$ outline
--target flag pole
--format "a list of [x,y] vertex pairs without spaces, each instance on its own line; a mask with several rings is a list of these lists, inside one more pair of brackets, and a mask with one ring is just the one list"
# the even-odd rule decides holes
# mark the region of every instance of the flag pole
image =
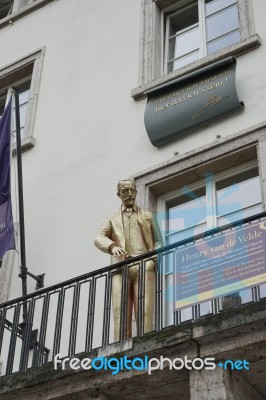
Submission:
[[[19,91],[16,87],[12,87],[14,95],[15,105],[16,136],[16,147],[17,165],[18,187],[19,220],[20,240],[20,261],[21,263],[19,276],[22,280],[22,296],[27,296],[27,275],[36,280],[36,285],[35,289],[37,290],[44,287],[44,275],[46,274],[35,275],[29,272],[27,268],[26,259],[25,236],[24,208],[23,186],[22,163],[21,138],[20,121],[19,98]],[[26,321],[27,317],[27,307],[24,307],[23,314],[23,321]]]
[[[20,240],[20,259],[21,263],[19,276],[21,277],[22,281],[22,296],[27,296],[27,273],[26,260],[25,237],[24,209],[23,186],[22,164],[21,151],[21,140],[20,123],[19,100],[19,94],[17,88],[13,87],[14,96],[15,102],[15,110],[16,132],[16,150],[17,164],[18,186],[18,192],[19,214],[19,218]],[[23,321],[27,320],[26,319],[27,310],[26,307],[23,311]]]

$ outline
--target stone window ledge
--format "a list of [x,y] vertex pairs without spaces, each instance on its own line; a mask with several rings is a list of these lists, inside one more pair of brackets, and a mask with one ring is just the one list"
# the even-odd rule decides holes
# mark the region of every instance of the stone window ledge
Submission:
[[219,52],[209,56],[200,59],[195,62],[181,68],[161,77],[134,89],[131,91],[131,95],[134,100],[139,100],[145,98],[145,92],[163,84],[167,83],[174,79],[178,78],[210,64],[221,60],[227,57],[232,56],[238,56],[249,51],[254,49],[260,46],[261,40],[258,34],[255,34],[248,39],[239,43],[233,45],[227,48],[223,49]]
[[[23,139],[22,138],[21,145],[21,151],[24,152],[31,149],[31,148],[35,146],[36,139],[32,137],[27,137]],[[14,143],[12,146],[12,153],[14,157],[16,154],[16,146]]]

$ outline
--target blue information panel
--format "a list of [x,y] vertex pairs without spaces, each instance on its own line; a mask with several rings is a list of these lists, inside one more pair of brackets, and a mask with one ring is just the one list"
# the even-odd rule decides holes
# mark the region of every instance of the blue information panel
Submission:
[[244,226],[235,227],[231,229],[187,245],[176,250],[174,257],[174,296],[175,310],[185,308],[195,304],[207,301],[217,297],[224,296],[266,282],[266,220],[264,219]]

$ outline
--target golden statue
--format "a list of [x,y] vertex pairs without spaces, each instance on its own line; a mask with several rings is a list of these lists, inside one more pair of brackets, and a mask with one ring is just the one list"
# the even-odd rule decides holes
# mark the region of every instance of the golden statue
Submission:
[[[102,251],[111,254],[111,259],[112,263],[117,263],[131,257],[137,256],[156,249],[163,245],[161,234],[158,225],[151,213],[140,208],[135,204],[135,200],[137,192],[134,180],[121,180],[117,186],[117,195],[121,199],[122,204],[117,213],[110,215],[104,223],[99,232],[95,240],[95,245]],[[154,260],[144,261],[145,267],[145,286],[144,309],[144,332],[149,332],[153,330],[154,299],[155,297],[155,264]],[[129,266],[128,273],[127,325],[126,328],[126,338],[132,337],[132,311],[134,306],[135,319],[137,319],[138,311],[138,267],[137,263]],[[114,272],[112,279],[112,300],[114,323],[114,337],[115,341],[119,341],[121,301],[122,283],[122,272]]]

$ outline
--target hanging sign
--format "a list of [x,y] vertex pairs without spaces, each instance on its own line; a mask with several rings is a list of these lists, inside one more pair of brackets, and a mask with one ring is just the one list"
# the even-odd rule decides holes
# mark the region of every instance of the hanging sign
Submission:
[[195,129],[206,125],[215,120],[235,111],[243,110],[244,106],[243,102],[240,102],[236,93],[235,80],[236,60],[233,56],[175,80],[168,84],[163,85],[145,93],[148,97],[144,117],[144,121],[147,133],[152,144],[157,147],[177,138],[182,134],[189,132]]

